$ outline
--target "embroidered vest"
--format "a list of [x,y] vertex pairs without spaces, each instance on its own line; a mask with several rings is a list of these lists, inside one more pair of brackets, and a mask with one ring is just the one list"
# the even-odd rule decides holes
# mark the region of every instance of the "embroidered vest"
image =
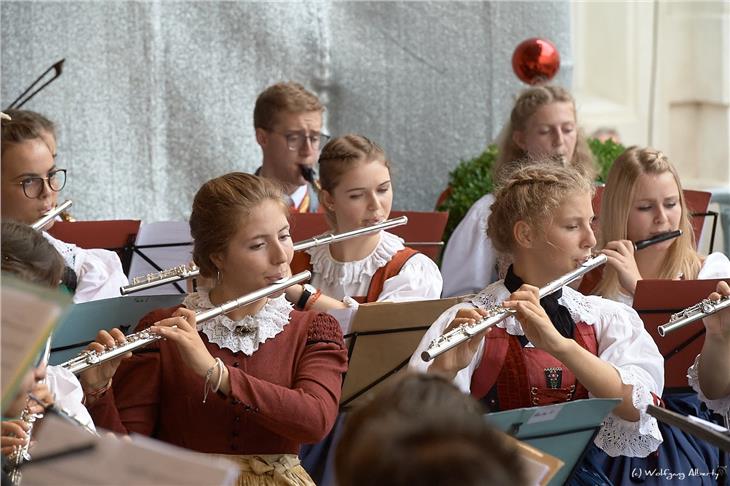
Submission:
[[[376,271],[371,279],[366,296],[351,296],[355,301],[362,303],[375,302],[382,292],[385,281],[399,274],[402,268],[409,259],[419,252],[411,248],[405,247],[394,254],[390,261]],[[307,270],[312,271],[311,256],[305,252],[299,252],[295,254],[291,264],[292,273],[295,274]]]
[[[536,348],[523,346],[524,336],[514,336],[509,334],[503,328],[494,328],[486,337],[484,355],[472,378],[471,393],[477,399],[482,400],[491,411],[546,405],[579,399],[588,398],[588,391],[576,378],[572,371],[547,352]],[[597,356],[597,341],[593,326],[580,322],[575,326],[575,340],[579,345],[593,354]]]

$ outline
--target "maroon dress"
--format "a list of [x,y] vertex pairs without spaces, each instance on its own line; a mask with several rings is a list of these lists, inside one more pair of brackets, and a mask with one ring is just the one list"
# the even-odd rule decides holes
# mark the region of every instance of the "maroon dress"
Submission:
[[[297,454],[301,443],[318,441],[330,431],[337,414],[343,375],[347,368],[347,355],[339,325],[334,318],[326,314],[291,310],[289,322],[280,333],[265,342],[250,356],[211,344],[202,332],[201,337],[212,356],[220,358],[229,370],[231,392],[227,397],[220,393],[208,395],[207,402],[203,403],[204,378],[197,375],[187,366],[173,342],[162,340],[141,350],[120,365],[114,377],[112,388],[90,406],[90,411],[96,425],[120,433],[136,432],[179,446],[201,452],[223,454]],[[170,316],[175,308],[155,310],[142,319],[138,331]]]

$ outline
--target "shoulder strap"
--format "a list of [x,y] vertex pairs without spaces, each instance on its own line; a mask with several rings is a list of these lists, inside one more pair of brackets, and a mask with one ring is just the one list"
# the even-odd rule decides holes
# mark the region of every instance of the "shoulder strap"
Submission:
[[496,327],[485,336],[485,348],[482,359],[479,365],[474,372],[470,388],[472,396],[478,399],[484,398],[494,386],[501,371],[505,361],[509,345],[510,336],[504,329]]
[[399,274],[402,268],[408,260],[420,252],[408,247],[406,247],[396,253],[387,264],[377,270],[371,279],[368,291],[364,302],[375,302],[381,294],[386,280]]

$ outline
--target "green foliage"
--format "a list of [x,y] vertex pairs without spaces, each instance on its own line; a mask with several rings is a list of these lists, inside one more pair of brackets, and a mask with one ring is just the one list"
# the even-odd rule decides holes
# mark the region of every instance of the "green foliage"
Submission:
[[475,158],[460,163],[449,175],[449,193],[445,200],[437,207],[438,211],[449,211],[449,216],[444,235],[444,241],[448,241],[451,234],[473,203],[493,189],[493,184],[491,171],[493,164],[497,157],[497,145],[489,145],[485,151]]
[[596,160],[599,170],[598,181],[605,183],[610,168],[618,156],[626,150],[624,146],[609,139],[603,142],[597,139],[588,139],[588,144]]
[[[448,196],[438,205],[437,210],[450,212],[444,235],[444,241],[447,242],[452,232],[463,218],[474,203],[487,193],[493,191],[492,167],[497,157],[497,146],[492,144],[480,155],[470,160],[462,160],[456,168],[449,174]],[[609,140],[602,142],[596,139],[589,139],[588,144],[596,159],[599,170],[598,181],[605,182],[609,170],[614,160],[625,150],[624,146]]]

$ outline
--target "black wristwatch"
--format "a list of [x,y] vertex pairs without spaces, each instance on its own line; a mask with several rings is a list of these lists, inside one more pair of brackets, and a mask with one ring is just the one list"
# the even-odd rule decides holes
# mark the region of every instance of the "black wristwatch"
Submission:
[[304,310],[309,298],[317,292],[316,288],[309,284],[304,284],[302,293],[295,307],[299,310]]

